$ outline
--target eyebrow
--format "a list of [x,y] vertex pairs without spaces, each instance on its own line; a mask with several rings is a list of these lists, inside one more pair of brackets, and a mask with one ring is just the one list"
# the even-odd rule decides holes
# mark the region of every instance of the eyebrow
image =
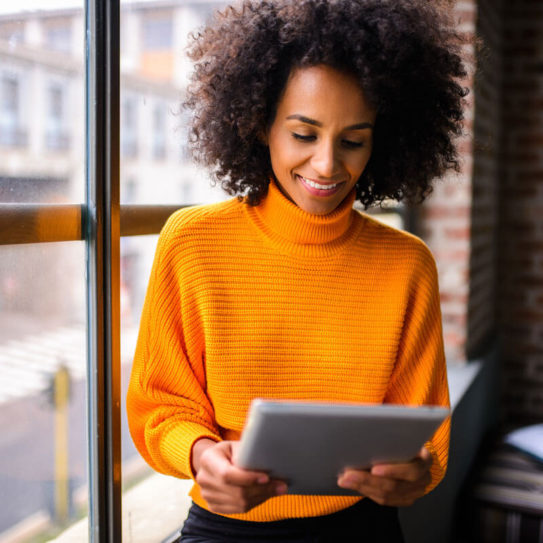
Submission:
[[[294,114],[287,117],[287,120],[298,120],[304,123],[316,126],[318,127],[322,127],[322,123],[318,121],[304,116],[299,114]],[[361,122],[363,123],[358,123],[344,128],[344,130],[373,129],[373,124],[368,122]]]

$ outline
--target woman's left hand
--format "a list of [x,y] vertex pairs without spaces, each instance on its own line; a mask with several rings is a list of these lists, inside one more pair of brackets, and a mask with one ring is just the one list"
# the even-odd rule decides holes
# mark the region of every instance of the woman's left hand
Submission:
[[431,482],[430,468],[432,464],[432,456],[424,446],[417,456],[411,462],[392,464],[376,464],[369,470],[346,469],[338,478],[338,483],[340,487],[353,490],[381,505],[390,506],[408,506],[424,495],[426,486]]

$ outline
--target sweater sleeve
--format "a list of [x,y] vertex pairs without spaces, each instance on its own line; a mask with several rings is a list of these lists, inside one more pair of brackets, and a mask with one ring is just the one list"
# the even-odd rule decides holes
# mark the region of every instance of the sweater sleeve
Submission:
[[[142,314],[138,339],[127,396],[127,412],[130,431],[135,445],[145,460],[157,471],[182,478],[194,477],[191,462],[192,445],[199,439],[205,437],[218,441],[220,437],[211,403],[205,392],[206,383],[201,340],[195,332],[193,309],[183,311],[183,286],[186,282],[182,270],[187,266],[175,241],[174,229],[168,223],[160,235]],[[191,329],[191,335],[187,338],[187,329]]]
[[[385,399],[387,403],[411,405],[431,405],[450,406],[446,367],[443,344],[442,326],[437,273],[435,262],[429,250],[421,242],[420,247],[421,251],[416,261],[413,274],[410,281],[408,299],[395,368],[390,380]],[[447,469],[450,429],[449,416],[440,426],[431,439],[425,445],[432,455],[433,463],[431,469],[432,480],[425,492],[430,492],[443,478]]]

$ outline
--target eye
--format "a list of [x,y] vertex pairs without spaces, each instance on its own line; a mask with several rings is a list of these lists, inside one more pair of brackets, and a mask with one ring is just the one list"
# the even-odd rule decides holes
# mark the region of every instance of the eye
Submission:
[[317,138],[313,135],[304,135],[296,133],[293,132],[292,135],[294,138],[295,139],[304,142],[311,142],[315,140]]
[[360,148],[364,146],[364,142],[357,142],[350,140],[342,140],[342,142],[343,146],[349,149],[356,149]]

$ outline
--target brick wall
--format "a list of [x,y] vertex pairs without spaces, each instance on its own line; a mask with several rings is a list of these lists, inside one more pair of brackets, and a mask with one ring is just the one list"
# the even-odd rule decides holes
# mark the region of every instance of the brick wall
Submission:
[[[427,242],[435,257],[439,273],[444,335],[446,355],[449,362],[465,360],[467,336],[467,308],[469,292],[472,173],[473,167],[472,155],[474,100],[474,96],[471,92],[467,99],[467,108],[465,114],[465,136],[459,143],[462,159],[462,171],[459,175],[451,174],[436,183],[433,194],[417,212],[415,231]],[[460,30],[471,38],[475,33],[477,9],[475,0],[464,0],[454,3],[454,17],[458,22]],[[467,45],[465,53],[468,59],[474,59],[474,45]],[[473,89],[473,74],[462,84]],[[470,65],[471,73],[474,65]]]
[[504,78],[502,108],[503,130],[502,142],[503,158],[500,204],[498,308],[500,333],[502,345],[505,385],[504,401],[509,421],[543,420],[543,0],[506,0],[504,8]]
[[435,254],[439,268],[445,341],[448,361],[464,360],[481,354],[491,342],[497,340],[500,347],[503,370],[502,402],[506,422],[543,421],[543,0],[459,0],[453,6],[462,31],[469,35],[475,33],[484,43],[483,48],[466,52],[475,55],[476,74],[466,84],[472,91],[466,114],[466,138],[459,144],[464,161],[461,175],[448,177],[438,183],[434,194],[418,213],[418,232],[427,242]]
[[543,0],[459,0],[451,4],[460,27],[467,36],[477,35],[483,46],[466,49],[466,55],[474,59],[475,72],[465,83],[471,90],[466,112],[465,137],[459,144],[463,161],[462,174],[438,181],[433,195],[415,214],[415,230],[428,243],[436,258],[439,271],[446,353],[449,362],[466,360],[482,354],[493,343],[498,343],[502,362],[502,405],[506,423],[518,423],[543,420]]

